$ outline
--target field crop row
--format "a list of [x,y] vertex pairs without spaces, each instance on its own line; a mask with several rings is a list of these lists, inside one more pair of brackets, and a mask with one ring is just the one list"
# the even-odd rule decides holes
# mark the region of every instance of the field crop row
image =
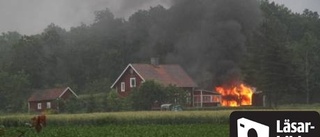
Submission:
[[[92,125],[107,125],[114,124],[112,125],[127,124],[137,124],[141,125],[150,124],[171,124],[169,125],[178,124],[199,124],[197,123],[206,124],[227,124],[229,120],[229,116],[232,111],[224,111],[184,111],[180,112],[164,111],[154,111],[132,112],[121,112],[101,113],[79,114],[65,114],[51,115],[47,115],[47,123],[54,126],[58,125],[62,126],[67,125],[81,125],[85,126]],[[14,127],[23,126],[24,123],[29,122],[32,115],[13,115],[11,116],[4,116],[0,117],[0,124],[1,124],[7,127]]]
[[[79,137],[102,136],[126,136],[130,137],[139,136],[173,136],[177,137],[182,136],[186,137],[191,136],[208,136],[223,137],[228,136],[229,129],[228,125],[229,121],[229,116],[233,110],[220,110],[218,111],[183,111],[179,112],[167,111],[153,111],[131,112],[116,112],[100,113],[78,114],[67,114],[47,115],[47,127],[43,129],[41,133],[38,134],[33,130],[27,128],[24,123],[29,122],[34,115],[25,114],[17,115],[4,115],[0,116],[0,125],[5,126],[6,136],[12,137],[17,135],[18,131],[28,130],[25,137],[59,137],[63,136],[68,137]],[[319,111],[319,109],[279,109],[274,111],[282,111],[286,110],[295,111]],[[269,108],[267,111],[272,111]]]
[[[32,130],[26,132],[25,136],[28,137],[100,137],[106,136],[119,137],[189,137],[202,136],[221,137],[225,137],[229,136],[229,128],[227,124],[193,124],[171,125],[150,125],[116,125],[94,126],[75,126],[77,125],[69,126],[49,126],[43,129],[43,132],[37,133]],[[6,136],[16,136],[18,133],[14,131],[19,129],[15,128],[11,128],[6,134]],[[27,129],[20,129],[18,130],[29,130]]]
[[[96,125],[107,125],[114,124],[112,125],[127,124],[137,124],[141,125],[152,124],[199,124],[227,124],[229,121],[229,116],[233,110],[217,110],[213,111],[182,111],[178,112],[168,111],[151,111],[129,112],[118,112],[96,113],[74,114],[63,114],[47,115],[47,120],[48,124],[53,126],[60,125],[58,126],[71,125],[82,125],[86,126],[91,125],[95,126]],[[0,125],[4,125],[6,127],[16,127],[23,126],[25,122],[30,122],[30,119],[35,115],[23,114],[18,115],[4,115],[0,116]],[[319,111],[319,109],[278,109],[273,111],[281,111],[285,110],[302,111]],[[270,109],[266,109],[266,111],[271,111]],[[260,112],[263,109],[259,109]]]

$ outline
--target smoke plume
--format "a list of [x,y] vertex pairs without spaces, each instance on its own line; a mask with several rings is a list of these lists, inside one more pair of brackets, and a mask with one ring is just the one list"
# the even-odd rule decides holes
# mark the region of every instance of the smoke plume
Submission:
[[167,12],[167,16],[162,18],[163,22],[152,27],[149,32],[151,36],[149,46],[150,49],[157,49],[149,52],[149,53],[153,54],[158,52],[159,46],[165,45],[160,43],[172,43],[172,50],[168,53],[164,55],[159,55],[164,59],[166,63],[177,63],[182,65],[200,85],[204,85],[208,87],[212,87],[212,85],[230,84],[241,79],[241,71],[239,67],[239,64],[246,51],[246,41],[249,35],[258,25],[261,18],[259,6],[257,0],[175,0]]

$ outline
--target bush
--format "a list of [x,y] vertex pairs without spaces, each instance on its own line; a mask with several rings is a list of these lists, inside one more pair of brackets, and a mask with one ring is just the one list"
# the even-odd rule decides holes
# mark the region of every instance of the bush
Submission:
[[127,98],[123,98],[119,96],[116,90],[111,90],[113,91],[110,91],[107,97],[108,111],[116,111],[127,110],[131,110],[130,104],[131,104],[129,99]]
[[61,110],[62,110],[61,112],[71,113],[75,113],[84,112],[84,111],[86,107],[85,102],[81,99],[75,97],[71,97],[71,98],[62,102],[61,103]]
[[172,85],[168,85],[170,86],[165,87],[165,89],[164,89],[166,93],[166,101],[167,103],[183,105],[183,107],[186,103],[187,104],[188,95],[187,92],[182,89]]
[[165,100],[167,96],[165,92],[165,90],[163,86],[153,81],[145,81],[140,87],[133,90],[130,96],[130,100],[132,101],[132,108],[136,110],[151,110],[152,106],[157,103],[157,104],[161,104],[166,101]]

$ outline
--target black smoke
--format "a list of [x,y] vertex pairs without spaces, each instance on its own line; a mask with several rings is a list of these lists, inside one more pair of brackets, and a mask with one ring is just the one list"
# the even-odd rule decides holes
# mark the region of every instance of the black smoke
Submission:
[[[230,84],[241,80],[241,70],[239,66],[241,61],[246,53],[246,42],[251,33],[258,25],[261,19],[261,13],[259,8],[259,4],[257,0],[174,0],[172,6],[166,10],[165,15],[159,17],[158,22],[152,25],[149,30],[149,38],[148,47],[141,50],[145,55],[152,56],[160,56],[163,62],[168,63],[177,63],[182,65],[200,85],[210,87],[214,85]],[[171,49],[165,52],[161,52],[162,46]]]

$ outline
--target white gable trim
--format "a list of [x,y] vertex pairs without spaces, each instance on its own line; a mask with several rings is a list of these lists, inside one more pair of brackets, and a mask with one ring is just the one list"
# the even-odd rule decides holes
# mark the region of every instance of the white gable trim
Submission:
[[72,94],[76,96],[78,99],[78,97],[73,90],[69,87],[67,87],[63,92],[60,96],[59,94],[59,98],[61,98],[66,92],[66,91],[70,90]]
[[112,85],[110,88],[114,88],[115,84],[118,83],[118,82],[125,72],[126,72],[129,67],[131,67],[134,71],[134,72],[138,74],[139,78],[140,77],[144,82],[145,80],[139,73],[132,65],[133,64],[128,64],[128,65],[123,71],[120,75]]

